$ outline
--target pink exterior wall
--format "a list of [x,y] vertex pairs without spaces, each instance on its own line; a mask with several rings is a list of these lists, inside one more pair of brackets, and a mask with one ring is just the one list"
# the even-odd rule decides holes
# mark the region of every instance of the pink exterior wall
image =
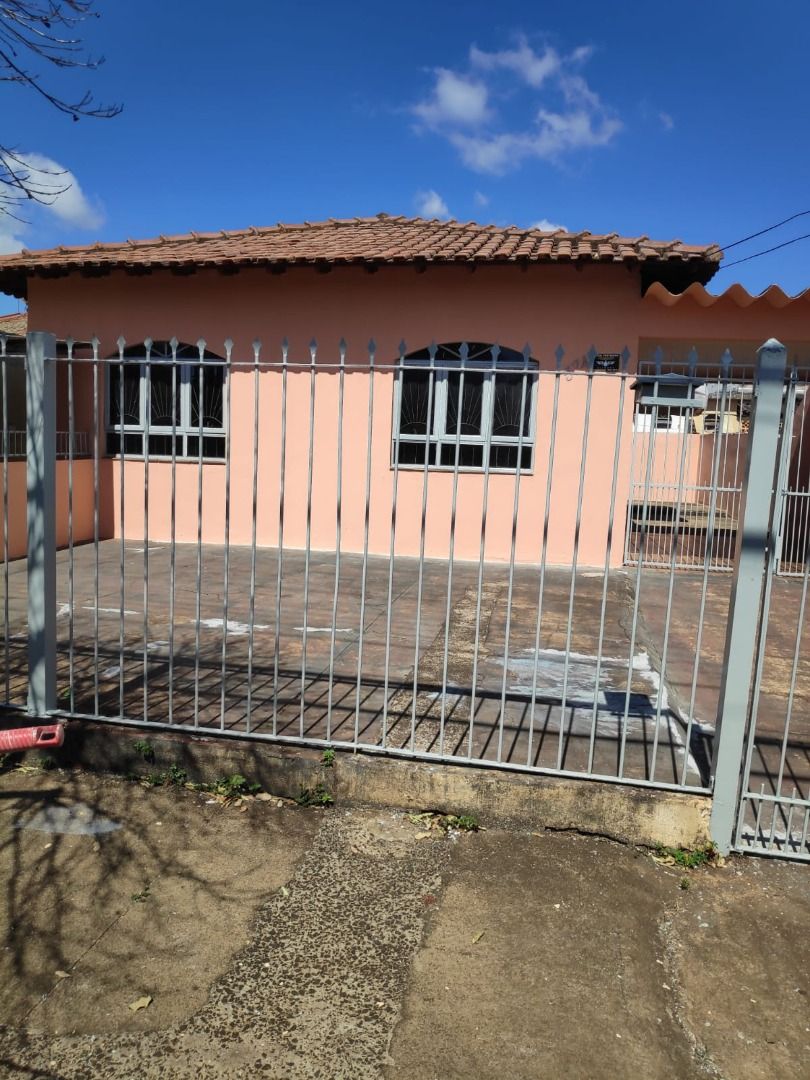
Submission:
[[[9,559],[25,557],[27,545],[26,479],[26,462],[17,460],[8,462],[8,533]],[[94,499],[93,462],[89,460],[75,460],[74,464],[73,503],[73,537],[76,544],[92,541],[94,535],[93,524]],[[58,461],[56,467],[56,537],[59,548],[67,546],[69,537],[68,518],[68,461]],[[0,472],[0,504],[3,497],[3,478]]]
[[[556,346],[566,348],[565,364],[580,361],[591,345],[606,353],[629,347],[635,364],[639,339],[798,340],[810,338],[807,316],[799,304],[779,310],[757,304],[742,310],[728,300],[705,309],[690,301],[669,308],[640,296],[639,276],[623,267],[532,266],[526,271],[508,265],[480,268],[434,267],[421,274],[411,268],[385,267],[373,274],[349,266],[325,275],[305,268],[274,276],[259,268],[225,276],[213,271],[178,277],[166,272],[132,278],[118,272],[99,278],[67,277],[30,282],[30,327],[80,339],[99,335],[105,355],[113,355],[119,333],[134,343],[148,336],[194,342],[202,335],[215,352],[231,336],[236,359],[251,359],[251,340],[262,339],[265,359],[278,359],[281,338],[289,337],[292,360],[309,360],[308,342],[317,337],[321,361],[336,362],[338,339],[346,337],[351,357],[364,361],[368,338],[376,339],[378,364],[395,361],[402,337],[413,350],[435,341],[495,341],[519,350],[527,340],[543,371],[553,371]],[[594,378],[579,562],[599,566],[604,560],[620,379],[601,374]],[[578,376],[561,378],[548,555],[552,563],[570,563],[573,545],[587,380]],[[312,543],[314,549],[334,548],[338,376],[324,371],[317,375]],[[368,377],[353,372],[345,377],[343,550],[360,550],[363,534]],[[303,547],[305,534],[309,375],[295,372],[288,380],[285,546]],[[250,541],[253,404],[253,374],[235,371],[232,380],[232,463],[231,542],[240,545]],[[541,549],[553,378],[540,376],[534,472],[521,475],[517,560],[535,562]],[[390,465],[393,375],[376,375],[369,550],[388,553],[393,472]],[[261,544],[277,543],[280,376],[268,371],[261,375],[258,539]],[[515,476],[491,475],[486,557],[509,558]],[[483,476],[464,473],[459,477],[456,552],[458,558],[478,558]],[[399,471],[397,553],[418,554],[420,532],[422,473]],[[447,555],[452,474],[430,472],[426,540],[427,556]],[[629,493],[633,395],[628,389],[625,397],[612,562],[621,562],[625,511]],[[224,533],[224,464],[205,465],[203,540],[221,544]],[[197,469],[194,463],[177,465],[177,539],[197,540]],[[170,467],[150,463],[150,540],[169,538]],[[125,534],[143,539],[144,463],[126,462]],[[106,460],[101,485],[104,536],[118,530],[119,464]],[[90,369],[78,376],[76,394],[89,430]]]

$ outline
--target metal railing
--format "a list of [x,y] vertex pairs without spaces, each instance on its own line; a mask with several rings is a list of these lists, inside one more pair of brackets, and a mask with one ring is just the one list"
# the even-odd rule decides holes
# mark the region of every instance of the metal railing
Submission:
[[[746,620],[770,642],[767,612],[751,591],[774,573],[747,569],[750,608],[744,614],[739,586],[741,555],[760,524],[744,494],[753,459],[761,487],[772,443],[782,445],[779,417],[753,414],[750,443],[740,449],[735,575],[714,575],[729,469],[729,445],[713,437],[699,449],[704,540],[696,548],[684,482],[691,446],[659,428],[658,412],[671,406],[655,380],[650,384],[641,480],[635,380],[626,350],[617,371],[598,370],[595,350],[571,364],[563,348],[538,356],[477,344],[474,364],[464,343],[421,349],[414,364],[406,347],[331,348],[197,343],[199,364],[177,340],[135,349],[123,338],[57,359],[50,335],[32,334],[28,354],[28,425],[27,568],[14,561],[9,454],[3,456],[5,701],[37,713],[524,771],[715,794],[715,831],[722,848],[739,842],[738,809],[753,802],[741,743],[749,708],[731,693],[756,677],[758,655],[739,627]],[[777,651],[797,656],[786,725],[803,744],[804,643],[800,631]],[[55,368],[59,366],[68,420],[66,491],[56,500]],[[202,403],[210,371],[221,371],[221,408],[208,415],[179,399],[192,380]],[[785,578],[782,612],[796,608],[802,627],[807,551],[802,583]],[[90,464],[78,465],[75,438],[77,416],[90,417]],[[120,419],[138,436],[138,450],[108,457]],[[796,807],[809,795],[788,745],[778,772],[791,773]],[[664,541],[652,508],[672,483],[672,509]],[[765,532],[774,537],[774,458]],[[722,370],[712,374],[722,400],[733,384]],[[211,433],[225,445],[219,461],[205,451]],[[736,682],[730,685],[723,657],[729,639]],[[766,552],[763,537],[751,546],[750,566]],[[152,454],[154,420],[167,441]]]
[[[83,431],[76,431],[72,433],[64,431],[56,431],[56,438],[55,449],[56,459],[65,460],[72,456],[76,458],[86,458],[90,456],[90,445],[88,433]],[[26,460],[26,430],[16,430],[12,429],[1,434],[2,443],[0,450],[10,461]]]

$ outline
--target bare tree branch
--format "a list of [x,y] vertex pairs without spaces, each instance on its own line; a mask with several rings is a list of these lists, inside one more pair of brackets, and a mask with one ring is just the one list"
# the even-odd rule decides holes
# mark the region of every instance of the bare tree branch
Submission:
[[[32,91],[54,108],[78,121],[81,117],[110,118],[121,113],[121,106],[96,103],[90,91],[71,101],[43,83],[39,67],[63,69],[80,68],[95,71],[104,61],[104,57],[94,57],[85,51],[79,32],[83,23],[100,15],[94,10],[94,0],[0,0],[0,83],[16,84]],[[52,183],[42,177],[65,175],[58,173],[31,169],[22,154],[0,137],[0,215],[22,220],[15,211],[28,202],[49,205],[68,188],[60,185],[58,180]]]

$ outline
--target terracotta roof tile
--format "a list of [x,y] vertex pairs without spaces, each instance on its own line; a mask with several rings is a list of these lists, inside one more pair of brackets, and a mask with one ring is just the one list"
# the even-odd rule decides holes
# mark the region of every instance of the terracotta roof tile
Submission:
[[12,337],[23,337],[27,332],[27,323],[28,319],[26,311],[19,313],[0,316],[0,334]]
[[694,282],[681,293],[673,293],[659,282],[654,282],[646,292],[645,299],[650,302],[656,302],[668,307],[690,302],[704,308],[712,307],[717,304],[733,304],[740,308],[747,308],[754,305],[779,309],[796,304],[807,305],[810,301],[810,288],[793,295],[787,294],[776,284],[771,285],[758,294],[752,294],[739,283],[732,284],[719,294],[709,293],[701,283]]
[[322,263],[497,262],[505,261],[546,262],[573,260],[620,263],[665,262],[694,267],[695,276],[707,281],[719,264],[721,254],[716,245],[691,245],[676,241],[651,241],[646,237],[626,238],[611,234],[574,233],[423,219],[381,214],[371,218],[333,219],[321,222],[255,227],[235,231],[199,232],[148,239],[28,251],[0,257],[0,287],[19,292],[28,274],[35,271],[67,271],[84,267],[239,266],[274,263],[294,265]]

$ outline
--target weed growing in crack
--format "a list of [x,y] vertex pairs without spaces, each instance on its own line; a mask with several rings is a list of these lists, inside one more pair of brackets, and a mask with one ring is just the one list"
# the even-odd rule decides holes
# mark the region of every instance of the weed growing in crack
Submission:
[[713,842],[694,849],[688,849],[680,847],[668,847],[661,844],[657,845],[654,857],[658,862],[682,867],[686,869],[695,869],[705,865],[718,863],[719,852]]
[[314,806],[326,807],[334,804],[334,799],[322,783],[318,783],[313,787],[302,787],[299,794],[295,800],[298,805],[307,807]]
[[326,748],[323,752],[321,760],[321,764],[325,767],[331,767],[335,764],[336,754],[333,748]]
[[144,761],[151,763],[155,761],[155,750],[153,745],[147,740],[139,740],[134,741],[132,747],[135,753],[139,754]]

